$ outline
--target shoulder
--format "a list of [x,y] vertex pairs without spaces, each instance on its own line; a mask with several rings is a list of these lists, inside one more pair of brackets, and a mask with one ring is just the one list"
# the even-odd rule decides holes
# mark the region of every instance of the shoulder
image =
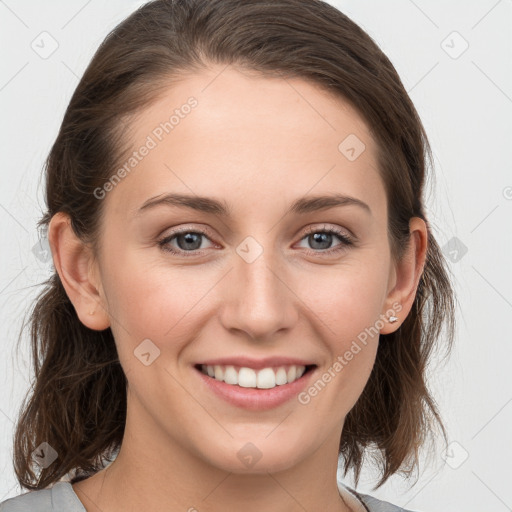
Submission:
[[390,503],[386,501],[383,501],[369,495],[358,493],[357,494],[360,499],[366,506],[370,512],[414,512],[396,505]]
[[29,491],[4,501],[0,503],[0,512],[23,512],[32,510],[36,510],[40,512],[53,512],[51,495],[53,490],[49,489],[44,489],[42,490]]
[[61,481],[54,484],[52,487],[39,490],[29,491],[4,501],[0,503],[0,512],[87,512],[78,498],[69,482]]
[[340,490],[345,489],[351,495],[357,499],[359,506],[363,505],[368,512],[414,512],[409,510],[371,496],[357,491],[345,483],[338,481],[338,487]]

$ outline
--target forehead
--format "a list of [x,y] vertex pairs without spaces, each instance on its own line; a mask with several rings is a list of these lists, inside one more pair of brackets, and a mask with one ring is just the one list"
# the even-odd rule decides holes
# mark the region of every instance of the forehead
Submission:
[[275,196],[277,203],[310,193],[336,192],[349,194],[380,207],[383,200],[384,189],[377,166],[376,146],[364,121],[350,104],[326,92],[316,84],[297,78],[264,77],[254,72],[226,67],[215,66],[200,73],[189,75],[168,86],[155,102],[140,112],[128,122],[131,151],[138,153],[137,157],[126,154],[118,167],[124,166],[126,175],[108,196],[108,201],[127,214],[149,197],[166,192],[175,191],[222,197],[232,204],[242,197],[253,202]]

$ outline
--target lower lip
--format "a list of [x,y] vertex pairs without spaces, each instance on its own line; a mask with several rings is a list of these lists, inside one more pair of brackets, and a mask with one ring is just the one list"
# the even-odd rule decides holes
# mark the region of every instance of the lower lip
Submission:
[[250,388],[246,388],[236,385],[231,385],[208,376],[195,367],[193,367],[194,371],[198,374],[207,387],[220,397],[229,403],[237,407],[249,410],[266,410],[280,406],[299,394],[306,386],[312,374],[315,372],[316,368],[312,368],[298,379],[291,383],[277,386],[269,389]]

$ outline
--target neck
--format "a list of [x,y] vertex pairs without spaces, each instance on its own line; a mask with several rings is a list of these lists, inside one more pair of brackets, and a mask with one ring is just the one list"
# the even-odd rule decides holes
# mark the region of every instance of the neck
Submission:
[[[334,432],[316,451],[305,455],[302,459],[292,460],[287,468],[276,470],[258,463],[251,471],[239,472],[222,470],[207,460],[204,454],[196,453],[186,445],[187,440],[173,438],[150,421],[141,421],[143,411],[137,411],[137,424],[130,420],[134,417],[128,408],[127,420],[122,446],[114,462],[91,477],[72,486],[88,512],[124,512],[133,510],[205,512],[223,512],[227,510],[243,510],[247,512],[303,512],[307,510],[321,510],[337,512],[348,512],[353,511],[339,494],[336,478],[338,456],[337,449],[341,432]],[[258,472],[253,471],[257,466],[261,466]]]

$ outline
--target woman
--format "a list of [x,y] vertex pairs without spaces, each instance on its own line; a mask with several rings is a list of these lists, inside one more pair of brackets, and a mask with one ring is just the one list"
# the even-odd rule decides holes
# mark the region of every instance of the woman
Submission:
[[20,484],[31,491],[4,502],[1,511],[23,510],[108,512],[133,510],[244,511],[365,511],[404,510],[355,490],[336,479],[338,456],[357,483],[365,454],[382,466],[381,486],[395,472],[409,476],[417,466],[419,448],[436,425],[445,433],[425,380],[425,367],[446,323],[448,348],[453,338],[453,295],[445,264],[425,214],[422,195],[430,149],[421,121],[393,66],[367,34],[335,8],[319,0],[239,1],[231,0],[156,0],[141,7],[109,34],[92,59],[71,100],[46,165],[47,212],[40,223],[47,231],[56,270],[32,312],[32,331],[36,381],[16,427],[14,467]]

